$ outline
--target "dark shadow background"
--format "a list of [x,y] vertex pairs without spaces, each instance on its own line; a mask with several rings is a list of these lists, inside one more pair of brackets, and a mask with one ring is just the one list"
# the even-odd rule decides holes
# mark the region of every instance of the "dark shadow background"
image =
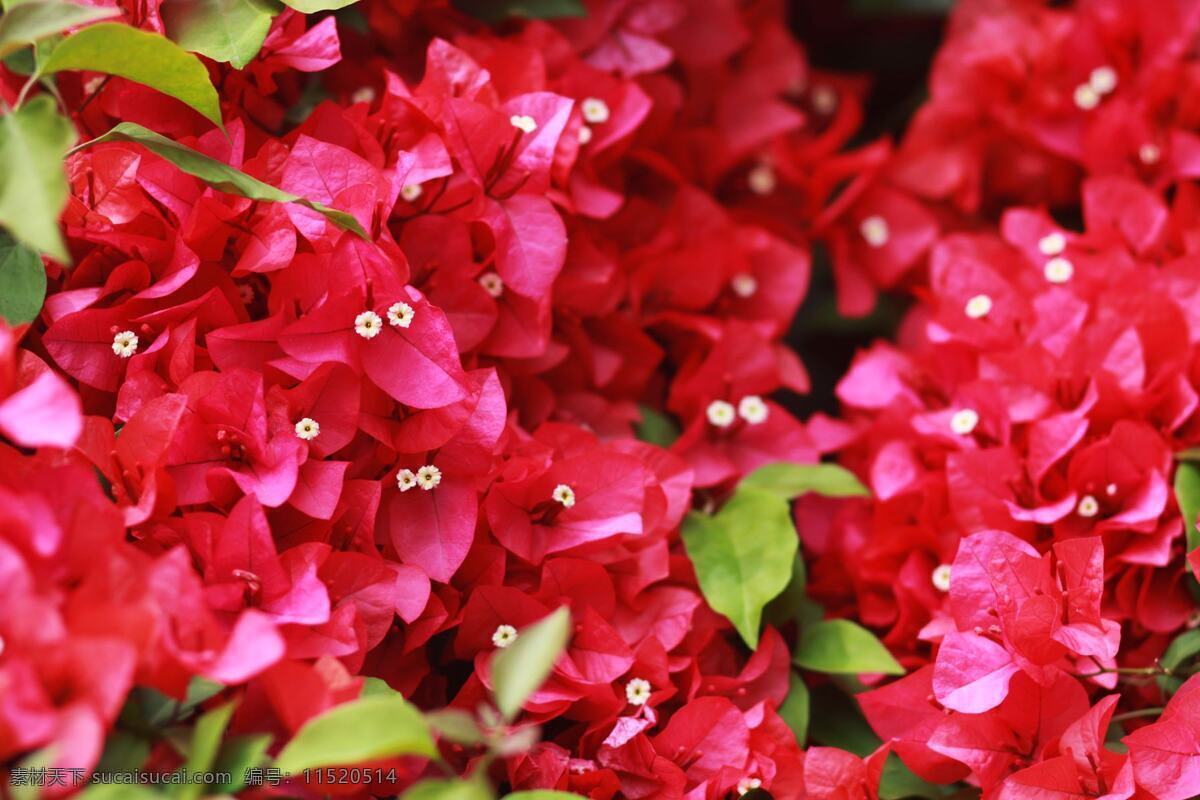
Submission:
[[[863,126],[851,144],[855,147],[886,136],[896,140],[926,95],[926,77],[938,47],[952,0],[792,0],[790,10],[792,29],[805,48],[811,64],[816,68],[869,76],[872,87],[867,99]],[[812,391],[807,395],[790,398],[789,408],[804,418],[818,411],[836,414],[838,407],[834,392],[837,380],[845,373],[855,353],[876,338],[892,336],[906,303],[902,297],[883,297],[872,315],[858,320],[840,318],[836,313],[833,281],[828,258],[820,248],[814,248],[812,286],[786,340],[801,356],[812,377]]]

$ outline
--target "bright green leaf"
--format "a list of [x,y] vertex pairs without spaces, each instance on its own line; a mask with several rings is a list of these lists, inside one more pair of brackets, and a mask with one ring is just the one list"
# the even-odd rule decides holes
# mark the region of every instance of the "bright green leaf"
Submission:
[[436,756],[437,750],[428,728],[419,711],[398,695],[392,696],[371,696],[337,706],[308,721],[282,750],[276,760],[276,766],[285,772],[297,773],[306,768],[356,764],[371,760],[401,755]]
[[456,0],[455,5],[468,14],[489,23],[497,23],[511,17],[535,19],[554,19],[586,16],[587,12],[582,0]]
[[703,593],[710,606],[730,619],[748,645],[757,648],[763,607],[787,587],[791,577],[798,541],[787,502],[772,493],[757,488],[740,488],[714,518],[693,512],[684,521],[682,536]]
[[494,795],[486,781],[473,779],[469,780],[453,779],[430,779],[418,783],[401,795],[400,800],[492,800]]
[[127,25],[106,22],[87,27],[62,41],[41,66],[41,71],[46,74],[69,70],[85,70],[119,76],[143,84],[182,101],[220,127],[222,122],[218,95],[210,80],[208,70],[198,58],[159,34],[140,30]]
[[119,10],[115,8],[97,8],[84,6],[73,3],[48,1],[44,2],[28,2],[17,6],[0,17],[0,59],[45,37],[63,32],[75,26],[119,15]]
[[261,766],[267,761],[267,751],[273,738],[268,734],[255,734],[231,737],[223,743],[213,768],[213,772],[229,774],[230,782],[211,787],[211,793],[215,795],[234,793],[244,788],[247,770]]
[[46,274],[41,258],[36,252],[12,239],[8,234],[0,229],[0,315],[12,326],[32,321],[40,312],[45,295],[46,285]]
[[[20,767],[29,770],[45,770],[53,764],[56,759],[54,746],[50,745],[28,755],[19,762]],[[14,785],[10,787],[12,800],[39,800],[43,794],[42,790],[37,786],[35,781],[28,781],[21,785]]]
[[381,695],[384,696],[391,696],[399,694],[385,681],[379,678],[373,677],[366,677],[359,697],[365,697]]
[[837,498],[869,496],[869,490],[859,481],[855,475],[844,468],[834,464],[802,464],[778,463],[764,466],[751,473],[742,480],[740,486],[759,488],[773,493],[787,500],[791,500],[803,494],[813,492],[824,496]]
[[[185,774],[196,775],[210,770],[218,754],[223,736],[237,702],[228,702],[201,715],[196,721],[186,762],[182,768]],[[187,800],[200,797],[205,787],[198,779],[193,778],[182,783],[173,785],[173,796]]]
[[1189,462],[1177,465],[1174,483],[1176,497],[1186,528],[1187,549],[1191,551],[1200,545],[1200,533],[1196,527],[1197,518],[1200,513],[1200,468]]
[[790,676],[788,694],[784,702],[779,708],[779,715],[793,732],[799,744],[803,747],[807,739],[810,714],[810,695],[807,686],[799,675],[792,672]]
[[678,438],[680,431],[675,422],[668,416],[648,406],[640,406],[641,420],[637,426],[636,434],[639,440],[664,448],[668,447]]
[[87,146],[108,142],[120,141],[138,144],[170,162],[184,172],[200,179],[221,191],[259,201],[296,203],[318,212],[339,226],[352,231],[364,239],[370,238],[352,215],[276,188],[228,165],[134,123],[122,122],[101,136],[86,143]]
[[[1173,639],[1159,660],[1160,665],[1168,671],[1173,671],[1188,661],[1200,655],[1200,629],[1194,629],[1183,632]],[[1171,694],[1178,690],[1183,682],[1182,678],[1171,675],[1164,675],[1157,678],[1158,685],[1163,692]]]
[[282,0],[283,3],[296,10],[306,14],[316,13],[322,11],[336,10],[352,5],[359,0]]
[[279,6],[271,0],[173,0],[162,5],[162,16],[167,35],[186,50],[204,55],[216,61],[228,63],[239,69],[245,67],[258,53],[270,28],[272,18],[279,12]]
[[108,783],[96,783],[81,793],[74,796],[74,800],[160,800],[163,796],[148,788],[134,784]]
[[517,640],[494,657],[491,666],[491,675],[497,707],[506,720],[511,720],[519,713],[526,699],[544,683],[567,644],[570,632],[571,620],[569,609],[561,607],[556,611],[534,624],[520,631]]
[[427,713],[426,720],[432,729],[441,739],[463,745],[475,745],[481,743],[485,737],[474,717],[469,713],[460,709],[446,708],[440,710]]
[[68,185],[62,160],[76,137],[70,122],[58,112],[52,97],[41,94],[13,112],[0,116],[0,223],[19,241],[62,262],[67,262],[69,257],[59,226],[59,218],[68,196]]
[[823,621],[804,630],[794,654],[794,662],[805,669],[821,672],[839,674],[851,674],[876,673],[900,675],[905,671],[887,649],[870,631],[848,620],[837,619]]

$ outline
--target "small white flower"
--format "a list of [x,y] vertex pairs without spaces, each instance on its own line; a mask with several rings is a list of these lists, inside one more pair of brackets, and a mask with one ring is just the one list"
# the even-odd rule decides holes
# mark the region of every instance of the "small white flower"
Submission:
[[952,568],[950,564],[941,564],[932,571],[931,580],[935,588],[942,592],[948,592],[950,588]]
[[890,237],[890,230],[887,222],[882,216],[874,215],[863,219],[859,227],[862,237],[870,246],[878,248],[887,244]]
[[382,320],[375,312],[367,310],[357,315],[354,321],[356,333],[364,338],[369,339],[373,338],[381,332],[382,328]]
[[527,134],[536,131],[538,126],[536,120],[532,117],[528,115],[513,114],[510,118],[511,125],[516,128]]
[[733,405],[726,401],[722,400],[715,400],[710,403],[706,410],[706,416],[709,422],[714,426],[724,428],[732,425],[736,417],[736,411]]
[[750,424],[759,424],[763,422],[767,419],[769,412],[769,408],[760,396],[754,395],[747,395],[739,401],[737,410],[740,417]]
[[498,648],[506,648],[516,641],[518,637],[518,633],[515,627],[507,624],[501,624],[495,630],[491,638],[493,644]]
[[419,184],[408,184],[403,187],[400,194],[405,201],[410,203],[414,202],[422,196],[423,192],[423,187]]
[[594,133],[591,127],[583,125],[579,128],[578,135],[578,140],[581,145],[586,145],[592,140]]
[[489,271],[479,275],[478,282],[487,294],[494,298],[498,298],[502,295],[504,288],[503,280],[495,271]]
[[397,327],[408,328],[412,323],[415,313],[413,308],[409,304],[402,302],[396,302],[390,306],[386,313],[390,324]]
[[964,312],[970,319],[979,319],[986,316],[992,309],[993,303],[990,297],[985,294],[980,294],[969,299],[964,308]]
[[1095,68],[1091,72],[1089,78],[1089,85],[1097,94],[1102,95],[1108,94],[1116,88],[1118,81],[1118,76],[1113,68],[1106,65]]
[[397,485],[401,492],[406,492],[413,488],[417,485],[417,480],[415,475],[410,469],[404,468],[398,471],[396,475]]
[[376,92],[372,87],[364,86],[354,91],[350,98],[352,103],[370,103],[376,98]]
[[127,330],[117,333],[114,337],[111,347],[114,354],[122,358],[128,358],[136,353],[138,346],[139,340],[136,334]]
[[601,124],[608,121],[610,117],[610,110],[606,102],[600,98],[590,97],[582,101],[581,106],[581,112],[585,121],[591,124]]
[[424,465],[417,471],[416,476],[417,482],[423,490],[428,491],[434,489],[440,484],[442,477],[441,471],[438,467],[431,465]]
[[320,425],[313,419],[306,417],[298,421],[295,426],[295,432],[296,436],[305,441],[310,441],[316,438],[320,432]]
[[823,115],[832,114],[836,109],[838,105],[838,96],[836,92],[833,88],[826,85],[821,85],[813,88],[811,97],[813,108],[819,113]]
[[633,678],[625,685],[625,692],[627,699],[630,704],[639,706],[645,704],[648,700],[652,692],[651,684],[647,680],[639,678]]
[[747,178],[747,185],[754,194],[765,196],[774,192],[777,186],[777,178],[773,167],[768,164],[759,164],[749,171]]
[[575,505],[576,499],[573,489],[568,484],[558,484],[554,489],[552,493],[552,498],[566,508],[570,508]]
[[737,785],[737,791],[739,796],[745,795],[752,790],[760,788],[762,784],[761,780],[758,778],[747,777],[741,779]]
[[1080,501],[1077,508],[1077,512],[1081,517],[1088,518],[1096,516],[1100,510],[1098,502],[1092,495],[1085,495]]
[[956,434],[962,436],[968,435],[974,431],[979,421],[979,415],[974,409],[968,408],[963,408],[953,414],[950,421],[950,428]]
[[1099,93],[1089,84],[1085,83],[1076,87],[1073,94],[1073,99],[1075,104],[1079,109],[1087,111],[1096,108],[1100,101],[1101,97]]
[[734,293],[740,297],[745,298],[751,297],[756,293],[758,286],[756,278],[752,274],[746,273],[738,273],[731,278],[730,286]]
[[1059,284],[1065,283],[1071,280],[1074,271],[1073,264],[1067,259],[1060,256],[1050,259],[1044,266],[1044,276],[1046,280],[1052,283]]
[[1118,485],[1115,483],[1109,483],[1106,487],[1106,494],[1111,497],[1116,495],[1118,491]]
[[1059,232],[1053,232],[1041,238],[1038,243],[1038,249],[1043,255],[1050,256],[1055,256],[1059,255],[1065,250],[1066,244],[1065,236]]
[[1145,165],[1149,166],[1157,163],[1161,157],[1161,149],[1156,145],[1152,143],[1146,143],[1141,145],[1138,151],[1139,160]]

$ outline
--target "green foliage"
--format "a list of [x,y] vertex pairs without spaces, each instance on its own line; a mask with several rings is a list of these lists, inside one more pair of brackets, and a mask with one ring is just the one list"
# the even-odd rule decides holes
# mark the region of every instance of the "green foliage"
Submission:
[[14,240],[0,229],[0,314],[11,326],[26,323],[35,319],[40,311],[45,296],[46,284],[45,268],[38,253]]
[[512,720],[518,714],[527,698],[542,685],[567,645],[571,623],[569,609],[561,607],[547,617],[519,632],[517,640],[494,657],[491,666],[491,675],[497,707],[505,720]]
[[216,61],[229,63],[240,70],[257,55],[269,30],[272,18],[279,13],[281,6],[274,0],[173,0],[162,5],[162,16],[167,35],[186,50],[204,55]]
[[240,790],[245,784],[246,770],[261,766],[267,761],[267,750],[273,738],[268,734],[256,734],[231,737],[221,745],[220,752],[212,769],[216,772],[229,774],[230,782],[212,787],[211,794],[229,794]]
[[474,746],[484,741],[484,735],[474,717],[470,714],[459,709],[447,708],[441,710],[426,713],[426,720],[432,729],[440,739],[468,746]]
[[7,228],[16,240],[64,263],[70,259],[58,223],[59,216],[68,198],[68,183],[62,161],[76,135],[69,121],[57,111],[53,98],[39,95],[13,112],[0,116],[0,224]]
[[807,739],[810,716],[810,694],[806,685],[800,676],[792,672],[790,676],[788,694],[778,713],[794,734],[798,743],[803,747]]
[[805,669],[834,674],[852,674],[875,673],[900,675],[905,671],[887,649],[871,632],[851,621],[838,619],[824,621],[806,627],[797,645],[794,655],[794,662]]
[[119,11],[114,8],[94,8],[66,2],[47,1],[43,2],[29,2],[17,5],[0,17],[0,60],[24,47],[32,44],[46,37],[61,33],[72,27],[118,15]]
[[587,12],[582,0],[456,0],[454,4],[466,13],[488,23],[497,23],[509,18],[550,19],[578,17],[586,16]]
[[814,492],[823,496],[839,498],[869,496],[869,491],[853,473],[835,464],[802,464],[778,463],[764,466],[747,475],[741,482],[740,486],[757,488],[771,492],[789,501],[805,493]]
[[1200,545],[1200,533],[1197,529],[1197,517],[1200,513],[1200,467],[1190,461],[1178,464],[1175,475],[1174,488],[1176,497],[1186,528],[1187,550],[1193,550]]
[[276,760],[276,766],[286,772],[297,773],[306,768],[356,764],[376,759],[401,755],[436,756],[437,750],[429,730],[419,711],[397,694],[393,696],[370,696],[337,706],[308,721],[282,750]]
[[494,795],[486,781],[475,779],[462,780],[456,779],[431,779],[420,782],[401,795],[400,800],[493,800]]
[[[230,702],[212,709],[199,717],[194,726],[191,743],[186,761],[182,768],[185,773],[193,776],[210,770],[217,756],[225,730],[233,713],[236,703]],[[172,787],[174,797],[189,800],[200,797],[205,785],[197,780],[193,779]]]
[[[1159,660],[1160,665],[1166,670],[1173,671],[1188,661],[1200,656],[1200,629],[1192,629],[1179,634],[1168,646]],[[1162,675],[1157,678],[1158,685],[1164,693],[1171,694],[1178,690],[1182,684],[1184,679],[1173,675]]]
[[785,589],[791,579],[798,541],[787,502],[776,494],[757,488],[741,488],[713,518],[694,512],[686,517],[682,529],[682,536],[703,593],[711,608],[728,617],[750,648],[757,648],[763,608]]
[[184,172],[200,179],[221,191],[259,201],[296,203],[316,211],[343,228],[350,230],[365,239],[370,238],[352,215],[276,188],[226,164],[134,123],[120,123],[103,135],[86,143],[86,146],[117,141],[138,144],[165,159]]
[[208,70],[198,58],[161,35],[140,30],[127,25],[104,22],[83,29],[65,39],[54,48],[40,68],[42,75],[69,70],[87,70],[121,77],[140,83],[177,99],[194,109],[218,126],[223,125],[218,97],[209,77]]
[[335,10],[344,8],[358,2],[358,0],[282,0],[286,5],[302,13],[309,14],[324,11]]
[[663,448],[669,447],[679,437],[679,429],[675,422],[667,415],[646,405],[639,406],[641,419],[636,428],[636,434],[638,439]]

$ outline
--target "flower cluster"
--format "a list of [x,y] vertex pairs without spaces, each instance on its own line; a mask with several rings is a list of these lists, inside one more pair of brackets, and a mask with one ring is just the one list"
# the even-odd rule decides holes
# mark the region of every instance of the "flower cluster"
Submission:
[[873,489],[870,501],[803,500],[796,517],[811,565],[809,592],[828,607],[886,632],[884,640],[913,673],[859,696],[867,721],[916,774],[938,783],[966,780],[990,797],[1019,798],[1078,796],[1184,798],[1194,795],[1200,768],[1200,735],[1190,643],[1197,623],[1194,574],[1196,510],[1172,491],[1179,465],[1200,441],[1196,424],[1198,343],[1193,188],[1185,184],[1195,137],[1185,118],[1199,5],[1182,2],[1152,21],[1140,3],[1119,1],[1062,7],[1039,3],[963,2],[956,10],[932,77],[931,94],[884,173],[942,220],[919,272],[910,274],[918,295],[893,344],[879,343],[859,354],[836,390],[854,433],[840,455]]
[[[574,635],[547,683],[528,699],[518,727],[542,723],[546,739],[494,766],[493,777],[515,788],[565,788],[594,798],[713,797],[764,787],[783,797],[867,796],[878,781],[884,752],[864,760],[831,747],[802,751],[777,711],[788,692],[788,644],[770,627],[752,657],[704,601],[677,537],[694,489],[721,490],[764,463],[813,461],[838,438],[814,433],[768,397],[779,389],[806,390],[804,366],[780,341],[807,290],[812,215],[796,219],[797,195],[816,212],[841,181],[865,168],[834,156],[858,123],[858,84],[810,71],[774,3],[594,0],[585,19],[507,24],[502,35],[437,2],[363,4],[354,26],[285,10],[272,20],[260,54],[243,70],[209,62],[222,102],[224,132],[184,105],[125,78],[64,72],[56,88],[85,139],[131,121],[305,202],[267,202],[195,174],[138,141],[107,141],[69,155],[70,197],[63,221],[74,266],[48,263],[49,294],[33,325],[4,333],[5,397],[0,409],[4,503],[0,759],[47,747],[56,766],[94,768],[125,699],[134,686],[182,699],[196,677],[241,689],[232,734],[273,733],[283,742],[316,714],[359,695],[365,677],[379,678],[422,707],[476,710],[488,697],[493,659],[557,606],[570,606]],[[834,212],[820,225],[877,252],[877,269],[897,274],[917,251],[888,249],[901,220]],[[643,408],[679,421],[682,433],[669,451],[635,438]],[[127,3],[123,23],[162,31],[155,4]],[[444,741],[443,759],[465,773],[478,764],[479,751]],[[408,758],[390,791],[402,790],[431,767]],[[161,741],[147,763],[172,770],[180,757]],[[11,101],[21,79],[4,71],[3,93]]]

